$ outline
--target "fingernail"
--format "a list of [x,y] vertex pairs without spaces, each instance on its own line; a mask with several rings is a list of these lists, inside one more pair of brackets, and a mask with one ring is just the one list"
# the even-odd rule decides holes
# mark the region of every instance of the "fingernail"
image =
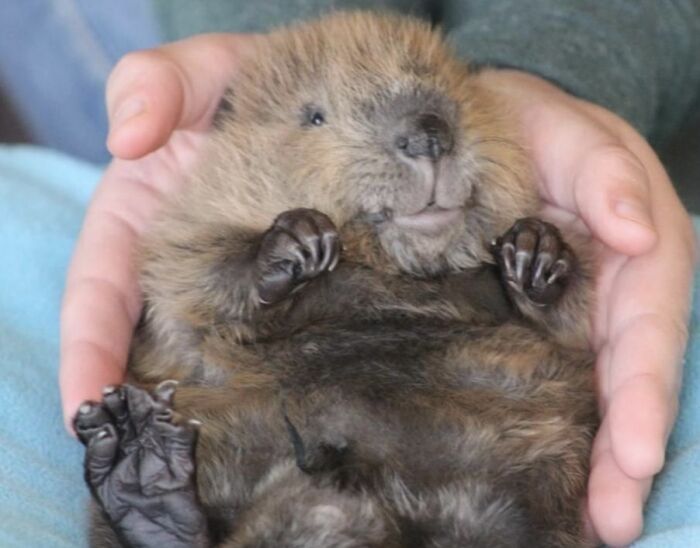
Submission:
[[653,227],[648,209],[639,202],[633,201],[620,201],[615,204],[615,212],[618,216],[642,225],[649,228],[653,228]]
[[137,97],[132,97],[127,99],[120,105],[116,107],[114,116],[111,121],[111,125],[115,128],[122,125],[127,121],[136,117],[144,112],[146,105],[144,99]]

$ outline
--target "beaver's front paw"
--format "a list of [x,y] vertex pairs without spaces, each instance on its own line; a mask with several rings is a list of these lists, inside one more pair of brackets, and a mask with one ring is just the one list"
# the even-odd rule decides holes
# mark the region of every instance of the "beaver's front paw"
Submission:
[[145,546],[200,547],[209,545],[206,519],[197,501],[194,477],[194,448],[196,440],[196,426],[192,421],[181,423],[175,419],[170,405],[175,386],[174,381],[166,381],[158,386],[152,395],[145,391],[128,385],[106,388],[102,403],[88,402],[82,404],[74,420],[74,426],[79,439],[86,445],[85,478],[93,495],[107,516],[112,528],[127,546]]
[[256,283],[260,301],[264,304],[273,304],[283,299],[302,284],[326,271],[332,270],[337,263],[340,252],[340,245],[338,233],[332,221],[324,214],[316,210],[301,208],[287,211],[278,216],[271,227],[263,236],[256,259],[257,274]]
[[501,276],[508,289],[516,297],[524,297],[538,306],[554,304],[561,295],[576,264],[575,257],[571,249],[563,240],[560,232],[554,225],[534,218],[524,218],[519,220],[502,237],[497,239],[492,250],[500,268]]

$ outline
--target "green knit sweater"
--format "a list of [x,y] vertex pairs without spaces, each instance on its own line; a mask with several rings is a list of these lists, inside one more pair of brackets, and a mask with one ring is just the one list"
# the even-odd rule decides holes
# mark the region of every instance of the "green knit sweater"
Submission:
[[220,31],[263,31],[284,23],[306,19],[334,9],[389,9],[430,19],[443,28],[462,56],[478,64],[523,69],[549,79],[573,94],[597,103],[625,117],[644,135],[658,143],[667,138],[688,116],[700,114],[700,0],[285,0],[281,1],[217,0],[153,0],[166,39],[170,40],[201,32]]

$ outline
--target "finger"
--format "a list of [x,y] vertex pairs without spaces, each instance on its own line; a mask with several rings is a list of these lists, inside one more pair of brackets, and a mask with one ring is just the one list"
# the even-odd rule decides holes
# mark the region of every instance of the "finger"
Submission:
[[601,370],[602,392],[607,401],[611,424],[611,441],[617,462],[628,475],[641,478],[655,474],[663,464],[665,443],[675,418],[681,373],[681,362],[688,335],[687,327],[694,256],[693,232],[688,218],[680,204],[665,173],[653,154],[640,146],[638,150],[652,179],[652,203],[659,204],[654,213],[658,221],[660,240],[651,252],[628,260],[606,287],[601,287],[600,300],[607,306],[598,313],[605,314],[608,333],[599,333],[599,337],[607,337],[611,356],[606,369]]
[[685,344],[685,335],[656,314],[639,317],[631,321],[617,337],[611,341],[613,348],[610,359],[607,415],[610,421],[612,446],[620,467],[631,477],[640,478],[651,477],[660,471],[664,463],[665,445],[677,412],[678,374],[678,364],[681,358],[680,353]]
[[605,420],[599,431],[594,444],[588,490],[588,514],[596,533],[604,542],[613,546],[624,546],[629,544],[641,534],[643,522],[642,507],[652,481],[648,480],[637,480],[629,477],[618,466],[612,452],[608,425]]
[[649,250],[656,242],[656,229],[650,208],[649,179],[643,164],[636,156],[620,143],[617,137],[574,109],[553,107],[539,110],[530,133],[533,144],[532,150],[547,200],[581,217],[595,236],[617,251],[629,255],[636,255]]
[[60,381],[66,425],[72,433],[70,421],[80,403],[87,399],[100,400],[103,386],[107,384],[119,384],[122,380],[132,331],[140,315],[141,301],[134,261],[134,252],[139,237],[162,200],[161,195],[150,186],[119,176],[118,165],[113,165],[108,170],[90,205],[69,270],[61,311],[61,360]]
[[175,128],[200,129],[207,127],[225,89],[237,69],[239,58],[250,45],[250,37],[246,35],[224,34],[207,34],[190,38],[154,49],[130,53],[117,64],[107,83],[106,101],[110,125],[108,148],[116,156],[124,158],[138,158],[158,148],[166,142]]
[[573,198],[576,209],[594,234],[612,248],[629,255],[636,255],[649,250],[656,242],[656,234],[649,206],[648,177],[640,161],[622,146],[609,145],[590,150],[582,159],[573,176]]

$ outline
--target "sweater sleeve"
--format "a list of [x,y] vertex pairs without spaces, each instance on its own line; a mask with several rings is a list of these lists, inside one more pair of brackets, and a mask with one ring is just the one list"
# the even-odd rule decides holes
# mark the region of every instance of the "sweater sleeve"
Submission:
[[657,142],[666,138],[677,128],[700,97],[700,0],[524,0],[445,0],[442,4],[442,25],[460,54],[477,65],[516,68],[540,75],[576,95],[601,105],[624,117],[644,135]]
[[339,9],[389,10],[426,18],[430,13],[429,6],[433,0],[264,0],[260,1],[242,0],[152,0],[155,15],[160,24],[165,39],[169,41],[204,32],[265,32],[277,26],[305,20]]

